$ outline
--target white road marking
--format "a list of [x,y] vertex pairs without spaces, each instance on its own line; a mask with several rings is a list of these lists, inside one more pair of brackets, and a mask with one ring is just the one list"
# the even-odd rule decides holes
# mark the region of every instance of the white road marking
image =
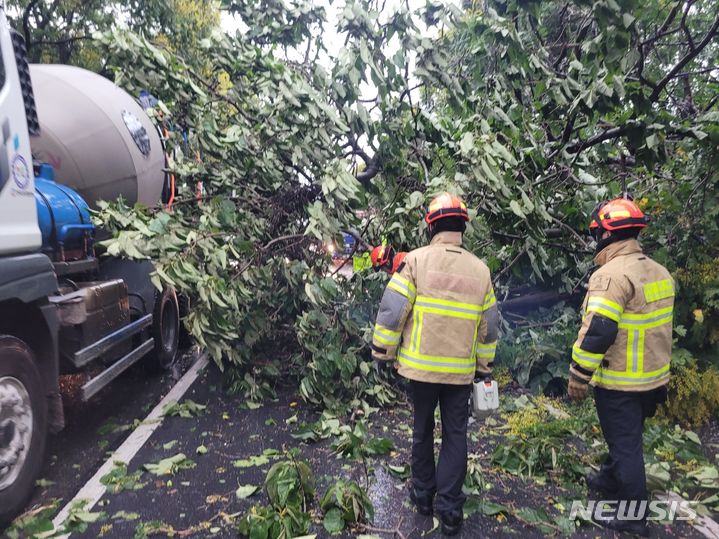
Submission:
[[106,492],[106,488],[99,480],[112,470],[115,461],[120,461],[128,464],[163,421],[163,408],[172,401],[178,401],[185,393],[197,378],[200,372],[208,363],[207,353],[203,353],[176,384],[148,415],[144,420],[103,464],[92,477],[60,511],[53,520],[54,527],[57,531],[70,514],[71,507],[80,500],[88,501],[83,510],[90,511]]

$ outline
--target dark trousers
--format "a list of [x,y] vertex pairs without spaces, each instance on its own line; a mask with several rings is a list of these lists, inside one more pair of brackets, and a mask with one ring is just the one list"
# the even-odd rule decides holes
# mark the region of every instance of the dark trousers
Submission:
[[602,388],[594,388],[595,402],[601,428],[609,449],[609,454],[600,468],[599,481],[607,495],[613,496],[617,500],[635,501],[639,504],[647,499],[646,481],[643,454],[643,429],[645,419],[654,415],[658,404],[666,400],[666,389],[662,387],[655,390],[643,392],[633,392],[610,390]]
[[[410,391],[414,405],[414,421],[412,455],[412,482],[417,494],[421,496],[431,496],[437,493],[435,508],[438,513],[461,511],[466,497],[462,492],[467,466],[467,439],[468,403],[471,385],[436,384],[410,381]],[[440,407],[442,431],[442,441],[440,453],[436,468],[434,457],[434,413],[438,403]]]

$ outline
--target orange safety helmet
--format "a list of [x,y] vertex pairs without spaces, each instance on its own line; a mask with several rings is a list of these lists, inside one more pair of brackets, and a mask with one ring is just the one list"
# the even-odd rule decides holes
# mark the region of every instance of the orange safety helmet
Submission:
[[371,253],[371,258],[372,266],[376,271],[380,269],[384,266],[390,264],[394,255],[394,249],[390,246],[381,245],[374,248]]
[[426,223],[430,224],[440,219],[447,217],[460,217],[465,221],[469,221],[469,217],[466,205],[459,197],[446,192],[444,192],[434,198],[430,204],[425,219]]
[[408,253],[406,252],[399,252],[393,259],[391,271],[393,274],[397,272],[403,264],[404,260]]
[[632,228],[643,228],[647,226],[649,219],[635,203],[630,198],[619,198],[609,201],[603,202],[597,205],[592,213],[592,220],[590,224],[590,229],[593,235],[597,235],[600,230],[611,231]]

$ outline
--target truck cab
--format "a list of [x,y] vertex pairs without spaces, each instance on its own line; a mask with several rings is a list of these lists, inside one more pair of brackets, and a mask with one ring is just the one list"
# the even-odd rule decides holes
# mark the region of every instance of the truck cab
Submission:
[[[113,177],[121,177],[125,192],[134,180],[136,188],[158,204],[164,178],[163,144],[148,117],[132,97],[98,75],[75,68],[40,66],[37,77],[55,77],[68,87],[65,92],[47,92],[36,105],[31,70],[26,61],[23,38],[13,31],[0,7],[0,257],[0,526],[8,523],[24,506],[42,469],[47,436],[64,428],[59,378],[64,373],[87,372],[81,398],[88,400],[140,359],[155,371],[171,368],[177,354],[181,318],[177,297],[172,289],[157,290],[150,281],[152,263],[95,256],[96,231],[89,208],[102,196],[113,197]],[[108,134],[110,141],[92,151],[80,141],[73,147],[70,135],[57,136],[58,126],[73,132],[83,128],[83,122]],[[42,160],[51,152],[66,152],[65,161],[74,165],[60,169]],[[85,89],[98,85],[92,105],[77,100],[93,100],[92,92],[72,93],[74,79]],[[60,114],[73,106],[84,111],[74,116],[72,125]],[[47,114],[52,120],[44,133],[41,110],[54,111],[59,114]],[[33,161],[33,139],[38,143]],[[64,178],[56,178],[59,169]]]

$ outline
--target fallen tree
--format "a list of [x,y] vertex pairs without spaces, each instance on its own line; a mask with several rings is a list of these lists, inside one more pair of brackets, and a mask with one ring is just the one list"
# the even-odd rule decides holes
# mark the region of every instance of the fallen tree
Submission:
[[[169,128],[179,199],[170,210],[106,206],[97,218],[115,237],[104,245],[113,254],[152,258],[157,264],[156,283],[165,282],[192,296],[193,309],[184,323],[218,363],[252,366],[261,350],[279,334],[298,337],[284,348],[295,350],[293,364],[309,399],[319,399],[322,384],[339,376],[343,398],[375,398],[377,382],[368,365],[366,329],[381,286],[380,276],[327,279],[328,260],[321,248],[351,227],[372,245],[384,240],[406,250],[423,244],[422,208],[430,195],[444,188],[465,195],[473,218],[465,245],[488,261],[500,296],[509,288],[529,284],[549,291],[540,295],[506,299],[504,309],[523,308],[581,294],[583,282],[592,269],[591,248],[585,235],[587,217],[597,200],[631,191],[640,205],[655,217],[644,244],[653,257],[676,271],[681,285],[676,320],[680,345],[709,362],[719,340],[716,258],[719,254],[716,199],[719,122],[716,97],[717,3],[600,2],[488,2],[482,11],[432,4],[415,12],[403,7],[391,12],[375,2],[348,2],[338,15],[339,47],[324,42],[325,15],[322,9],[299,3],[225,3],[225,7],[242,19],[249,30],[234,37],[217,31],[186,54],[121,29],[105,34],[101,41],[117,81],[133,92],[148,89],[161,100],[154,114]],[[561,322],[571,329],[577,317]],[[521,369],[519,353],[511,367]],[[548,379],[564,376],[556,368]],[[701,280],[682,277],[701,273]]]

